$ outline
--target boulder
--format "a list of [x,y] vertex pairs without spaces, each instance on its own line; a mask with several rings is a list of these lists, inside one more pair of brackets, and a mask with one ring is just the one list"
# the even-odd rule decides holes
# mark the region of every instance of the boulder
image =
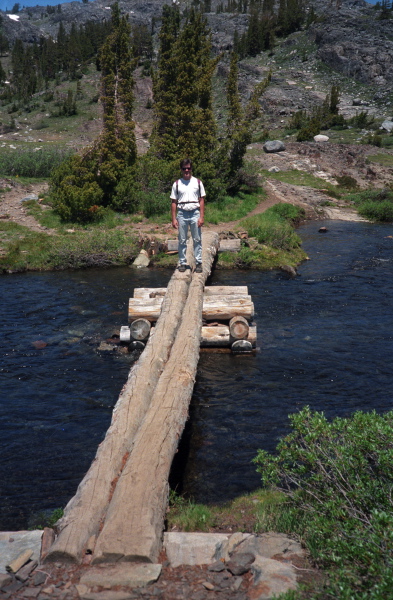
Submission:
[[314,138],[313,138],[315,142],[325,142],[329,141],[329,137],[325,135],[321,134],[317,134],[319,135],[314,136]]
[[393,131],[393,121],[389,119],[385,119],[381,125],[381,128],[390,133]]
[[264,151],[267,153],[275,153],[285,151],[285,146],[283,142],[279,140],[275,140],[271,141],[267,141],[263,146]]
[[146,250],[142,249],[132,264],[131,267],[138,268],[144,268],[149,266],[150,260],[148,256],[148,254]]

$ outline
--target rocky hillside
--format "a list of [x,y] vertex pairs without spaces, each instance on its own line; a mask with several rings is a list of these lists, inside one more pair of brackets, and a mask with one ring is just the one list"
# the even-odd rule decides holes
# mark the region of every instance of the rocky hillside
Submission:
[[[284,39],[278,39],[273,52],[265,52],[255,57],[242,60],[239,66],[239,88],[244,100],[248,98],[254,86],[265,77],[268,71],[272,70],[272,82],[261,100],[265,116],[264,123],[259,123],[262,136],[264,128],[276,130],[278,137],[293,113],[322,102],[333,83],[340,85],[340,113],[348,119],[361,110],[366,110],[381,122],[387,118],[392,118],[393,56],[392,20],[379,20],[380,11],[363,0],[342,0],[341,5],[324,0],[319,0],[317,18],[311,26]],[[68,31],[73,23],[80,25],[88,21],[101,22],[110,16],[109,0],[89,0],[87,4],[76,2],[65,3],[54,7],[38,7],[22,9],[16,19],[0,11],[3,21],[2,28],[12,44],[18,37],[26,43],[37,41],[43,36],[56,36],[61,22]],[[216,77],[216,107],[218,120],[224,122],[225,104],[225,85],[229,69],[228,52],[232,47],[235,30],[240,35],[246,30],[249,18],[247,14],[215,12],[219,0],[212,0],[212,12],[206,14],[211,29],[214,52],[222,54]],[[154,24],[156,35],[159,30],[162,7],[169,0],[119,0],[121,12],[128,14],[131,24],[135,27]],[[137,115],[135,115],[140,147],[148,147],[147,140],[151,128],[149,122],[152,113],[145,110],[146,103],[151,100],[151,82],[149,77],[139,77],[136,72]],[[351,143],[361,140],[347,135],[344,139],[338,136],[334,141]],[[93,73],[84,79],[99,89]],[[96,122],[90,117],[83,127],[92,125]],[[49,115],[43,112],[39,119],[46,119]],[[34,121],[29,114],[26,121]]]

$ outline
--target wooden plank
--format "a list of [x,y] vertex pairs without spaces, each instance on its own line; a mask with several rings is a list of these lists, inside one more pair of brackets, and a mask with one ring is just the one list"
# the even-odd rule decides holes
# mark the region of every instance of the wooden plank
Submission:
[[191,398],[199,355],[200,336],[202,321],[202,310],[204,282],[210,271],[218,239],[209,232],[203,235],[203,274],[194,274],[178,331],[170,357],[161,375],[153,395],[149,409],[136,435],[131,453],[117,483],[106,517],[104,526],[98,538],[93,558],[93,563],[108,562],[123,560],[130,561],[156,562],[161,548],[162,533],[168,498],[168,479],[170,467],[188,414],[188,406]]
[[[203,318],[207,320],[229,320],[236,316],[242,316],[248,319],[252,319],[254,315],[254,306],[250,296],[209,296],[203,295]],[[143,318],[152,322],[157,320],[160,316],[163,297],[159,297],[153,298],[129,298],[128,316],[130,322],[136,319]]]
[[243,295],[248,296],[248,286],[205,286],[204,293],[207,296],[220,295],[224,296],[229,295],[241,296]]
[[[248,295],[248,286],[205,286],[204,290],[204,294],[209,296],[216,295],[234,295],[239,296],[244,295]],[[144,298],[148,299],[150,298],[154,298],[158,296],[164,296],[166,292],[166,288],[135,288],[134,291],[133,298]]]

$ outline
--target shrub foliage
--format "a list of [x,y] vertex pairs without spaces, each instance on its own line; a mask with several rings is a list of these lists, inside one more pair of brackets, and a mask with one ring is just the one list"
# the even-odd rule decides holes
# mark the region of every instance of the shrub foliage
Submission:
[[313,551],[315,558],[324,566],[335,567],[326,591],[326,597],[377,599],[389,597],[393,578],[393,501],[392,497],[393,477],[393,412],[382,414],[357,412],[348,418],[336,418],[330,423],[322,413],[314,412],[307,407],[290,417],[292,432],[280,441],[277,447],[277,455],[273,456],[260,449],[254,461],[265,485],[274,487],[284,492],[288,501],[287,510],[292,511],[292,520]]

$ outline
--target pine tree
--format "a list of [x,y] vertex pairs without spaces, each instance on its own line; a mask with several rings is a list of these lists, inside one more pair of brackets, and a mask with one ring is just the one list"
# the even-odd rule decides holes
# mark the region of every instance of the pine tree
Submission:
[[195,161],[210,162],[216,146],[217,136],[217,130],[212,107],[212,78],[218,59],[211,58],[211,37],[201,13],[197,12],[192,9],[188,20],[182,30],[174,47],[174,55],[177,68],[177,94],[176,123],[177,157],[184,156],[189,156]]
[[133,83],[132,72],[135,66],[131,51],[130,27],[126,18],[121,16],[117,2],[112,8],[112,30],[105,42],[100,53],[101,75],[101,101],[103,109],[103,130],[97,141],[80,156],[76,155],[63,164],[52,176],[52,194],[55,208],[63,218],[85,222],[99,218],[103,213],[102,207],[110,205],[114,202],[116,208],[120,208],[115,201],[116,186],[134,164],[136,159],[136,141],[132,117],[133,101]]
[[120,16],[118,2],[112,8],[112,32],[107,38],[100,53],[101,75],[101,102],[103,109],[103,131],[95,144],[93,153],[98,164],[97,181],[110,201],[115,187],[126,169],[135,163],[136,153],[135,125],[132,119],[132,113],[134,100],[132,72],[136,65],[131,53],[130,26],[126,18]]
[[178,37],[180,28],[180,14],[177,5],[165,5],[163,9],[161,30],[159,36],[160,45],[157,70],[153,78],[154,111],[155,123],[151,139],[153,153],[160,158],[170,160],[177,156],[177,141],[175,136],[177,105],[177,86],[176,75],[178,67],[174,53],[174,47]]

